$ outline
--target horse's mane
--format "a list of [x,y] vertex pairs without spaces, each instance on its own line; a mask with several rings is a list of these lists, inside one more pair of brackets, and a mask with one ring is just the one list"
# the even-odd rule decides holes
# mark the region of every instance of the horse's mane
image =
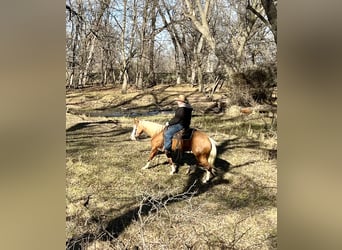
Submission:
[[154,122],[144,120],[140,120],[141,125],[152,134],[150,135],[152,136],[158,133],[163,130],[165,126]]
[[142,123],[150,125],[159,127],[162,126],[164,126],[160,124],[155,122],[145,120],[141,120]]

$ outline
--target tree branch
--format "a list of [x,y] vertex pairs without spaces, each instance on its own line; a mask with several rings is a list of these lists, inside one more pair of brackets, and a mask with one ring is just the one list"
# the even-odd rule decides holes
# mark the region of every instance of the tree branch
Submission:
[[249,0],[246,8],[247,9],[249,10],[254,14],[260,19],[261,19],[262,22],[268,26],[271,24],[259,13],[259,12],[250,5]]
[[74,10],[68,5],[66,3],[66,8],[70,13],[74,15],[82,21],[84,22],[84,21],[83,17]]
[[[78,19],[84,23],[86,23],[86,22],[83,17],[68,5],[66,3],[66,8],[71,14],[75,15]],[[99,37],[96,32],[96,31],[91,28],[90,27],[90,31],[99,41]]]

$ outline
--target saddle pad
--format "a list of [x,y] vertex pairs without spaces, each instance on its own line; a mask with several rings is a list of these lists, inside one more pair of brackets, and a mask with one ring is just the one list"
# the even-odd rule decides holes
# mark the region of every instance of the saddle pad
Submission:
[[187,129],[188,130],[183,129],[176,133],[173,137],[175,139],[180,139],[187,140],[191,139],[192,135],[195,130],[196,129],[191,128]]

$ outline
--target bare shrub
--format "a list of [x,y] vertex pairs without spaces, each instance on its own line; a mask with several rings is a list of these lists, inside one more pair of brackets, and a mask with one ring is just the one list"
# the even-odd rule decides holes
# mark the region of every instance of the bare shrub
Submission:
[[229,89],[229,94],[232,100],[232,105],[247,106],[253,106],[257,104],[262,104],[266,103],[271,104],[274,100],[274,90],[276,86],[276,65],[265,65],[257,68],[253,68],[247,69],[245,71],[234,74],[231,79]]
[[234,74],[232,80],[229,84],[227,92],[229,93],[230,104],[232,105],[245,106],[251,106],[255,103],[252,96],[250,92],[250,90],[244,75],[243,73]]
[[258,225],[258,216],[264,212],[261,209],[260,214],[254,213],[241,214],[237,212],[233,212],[229,215],[223,216],[219,213],[212,213],[211,206],[215,206],[215,204],[207,203],[199,203],[196,200],[196,191],[189,191],[193,188],[191,188],[185,192],[165,195],[165,190],[160,193],[144,193],[141,197],[136,220],[132,222],[130,228],[123,233],[119,238],[112,241],[113,249],[234,249],[251,248],[258,249],[265,248],[269,243],[267,238],[261,230],[256,229],[265,225]]

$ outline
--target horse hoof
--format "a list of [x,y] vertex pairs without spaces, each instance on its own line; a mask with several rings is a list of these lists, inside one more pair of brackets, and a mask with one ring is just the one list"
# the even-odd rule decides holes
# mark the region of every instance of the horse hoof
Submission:
[[203,184],[208,184],[206,183],[212,182],[210,181],[214,178],[212,177],[210,178],[203,178],[202,181]]
[[170,173],[170,175],[174,175],[174,174],[178,173],[178,169],[172,169]]
[[209,184],[210,182],[210,180],[205,180],[201,183],[205,184]]
[[174,165],[172,165],[171,168],[172,168],[170,174],[171,175],[172,175],[178,172],[178,166]]
[[194,173],[195,173],[195,166],[191,165],[190,167],[189,165],[188,171],[187,169],[186,175],[190,175]]
[[148,162],[143,168],[142,166],[142,170],[146,170],[146,169],[150,168],[150,162]]

